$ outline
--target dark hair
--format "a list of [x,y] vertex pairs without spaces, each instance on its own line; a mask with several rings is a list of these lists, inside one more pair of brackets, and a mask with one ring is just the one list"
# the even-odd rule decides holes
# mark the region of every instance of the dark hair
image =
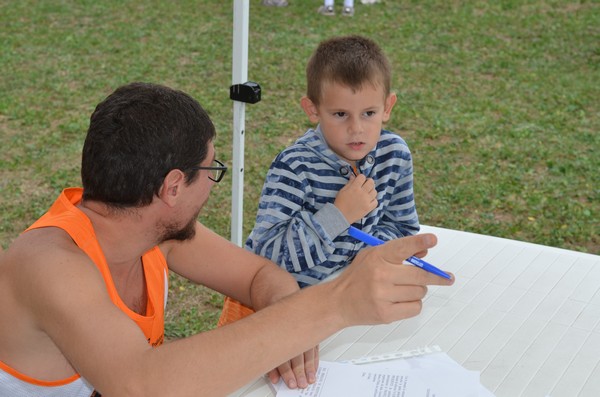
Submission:
[[386,98],[390,92],[391,68],[388,60],[378,45],[370,39],[361,36],[353,35],[332,38],[321,42],[309,60],[306,68],[307,86],[307,96],[314,103],[318,105],[321,97],[322,86],[324,82],[332,82],[342,84],[354,89],[360,89],[364,83],[369,83],[375,86],[382,84]]
[[150,204],[159,190],[166,175],[173,169],[180,169],[186,173],[186,183],[192,183],[197,176],[197,171],[189,169],[198,165],[206,158],[209,144],[215,137],[215,128],[206,112],[197,101],[185,93],[160,85],[145,83],[131,83],[116,90],[97,106],[90,119],[90,124],[83,149],[81,173],[83,188],[83,199],[99,201],[116,208],[139,207]]

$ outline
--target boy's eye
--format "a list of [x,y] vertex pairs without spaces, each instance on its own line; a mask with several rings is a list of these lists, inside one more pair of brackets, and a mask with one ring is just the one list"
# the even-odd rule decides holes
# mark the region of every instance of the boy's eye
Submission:
[[371,117],[375,115],[377,113],[374,111],[369,111],[365,112],[365,114],[367,117]]
[[344,112],[336,112],[332,114],[336,117],[342,118],[346,116],[346,113]]

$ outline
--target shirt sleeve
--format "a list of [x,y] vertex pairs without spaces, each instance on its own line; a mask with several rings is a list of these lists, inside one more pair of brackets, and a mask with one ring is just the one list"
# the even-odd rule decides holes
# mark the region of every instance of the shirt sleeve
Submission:
[[298,273],[326,262],[336,247],[333,240],[350,226],[339,210],[332,203],[325,203],[315,210],[315,199],[313,191],[301,172],[292,169],[277,158],[272,164],[265,181],[259,203],[255,226],[246,243],[246,248],[273,261],[291,273]]

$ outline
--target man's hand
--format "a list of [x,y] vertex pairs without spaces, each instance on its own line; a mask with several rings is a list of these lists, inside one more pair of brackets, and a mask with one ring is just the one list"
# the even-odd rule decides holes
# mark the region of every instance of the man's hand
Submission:
[[451,285],[454,281],[454,277],[450,280],[429,273],[417,267],[402,264],[407,257],[414,255],[421,257],[425,255],[428,249],[436,245],[438,239],[432,234],[423,234],[389,241],[383,245],[362,250],[357,256],[351,265],[336,279],[331,282],[336,292],[340,306],[340,313],[344,316],[345,326],[364,324],[375,324],[386,323],[415,316],[420,313],[423,299],[427,292],[427,285]]
[[371,211],[377,207],[378,203],[374,180],[366,177],[362,174],[351,178],[347,184],[341,189],[335,199],[334,204],[345,217],[350,224],[356,222],[365,216]]
[[290,389],[301,388],[305,388],[316,381],[316,374],[318,366],[319,354],[318,345],[306,352],[302,355],[298,356],[274,369],[268,373],[269,380],[275,385],[281,377],[286,384]]

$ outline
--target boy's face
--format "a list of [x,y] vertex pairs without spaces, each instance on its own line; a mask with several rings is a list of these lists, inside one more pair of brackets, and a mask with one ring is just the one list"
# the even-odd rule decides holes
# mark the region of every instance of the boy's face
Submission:
[[321,100],[318,106],[306,97],[302,98],[301,105],[312,123],[320,123],[324,137],[329,147],[342,159],[354,165],[356,161],[365,157],[377,144],[383,123],[389,120],[391,111],[396,101],[396,94],[390,94],[386,99],[382,85],[375,87],[370,84],[366,83],[359,89],[355,91],[347,86],[331,82],[323,83]]

